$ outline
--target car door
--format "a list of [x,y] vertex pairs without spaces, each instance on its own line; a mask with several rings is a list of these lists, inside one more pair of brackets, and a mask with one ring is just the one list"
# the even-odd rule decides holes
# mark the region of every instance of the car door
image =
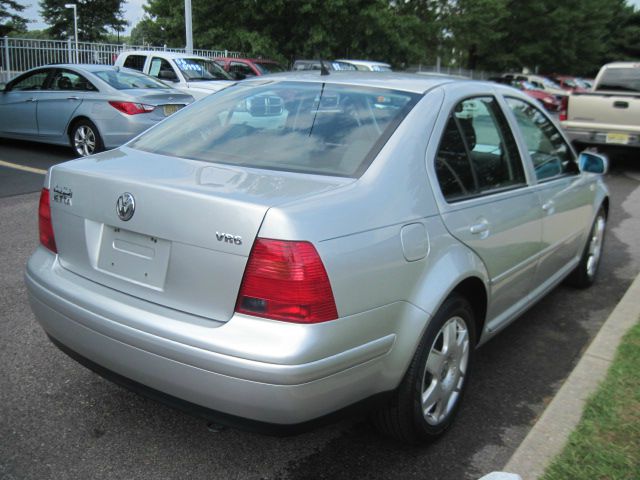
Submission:
[[36,107],[40,93],[45,87],[52,69],[39,69],[26,73],[10,82],[4,92],[0,93],[0,133],[5,135],[22,137],[38,135],[38,127],[36,113]]
[[47,89],[40,93],[37,108],[37,119],[40,137],[62,137],[66,135],[67,127],[73,115],[87,95],[98,90],[85,77],[76,72],[66,69],[55,69],[48,84]]
[[536,106],[521,98],[507,97],[506,101],[521,132],[528,156],[533,166],[537,183],[535,187],[543,213],[542,228],[543,251],[537,269],[535,287],[553,283],[555,279],[573,268],[580,255],[587,230],[590,226],[595,190],[586,185],[586,178],[580,174],[575,154],[554,123]]
[[490,302],[487,318],[491,319],[487,326],[491,330],[507,319],[524,304],[531,287],[541,243],[541,217],[537,193],[529,186],[527,176],[513,133],[499,104],[493,94],[463,99],[456,104],[447,119],[435,159],[435,174],[443,202],[441,208],[442,218],[449,232],[476,253],[484,263],[490,278]]

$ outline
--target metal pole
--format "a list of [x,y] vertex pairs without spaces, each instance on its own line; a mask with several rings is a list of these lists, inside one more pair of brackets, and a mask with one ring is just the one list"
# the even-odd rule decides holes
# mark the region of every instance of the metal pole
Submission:
[[191,0],[185,0],[185,18],[186,40],[186,53],[191,54],[193,53],[193,46],[192,23],[192,15]]
[[5,36],[4,39],[5,61],[5,70],[7,74],[6,80],[8,81],[10,77],[10,73],[11,67],[10,62],[9,41],[9,40],[8,36]]
[[65,4],[65,8],[68,8],[73,9],[74,21],[74,27],[75,47],[75,64],[79,63],[78,40],[77,16],[77,5],[75,4]]

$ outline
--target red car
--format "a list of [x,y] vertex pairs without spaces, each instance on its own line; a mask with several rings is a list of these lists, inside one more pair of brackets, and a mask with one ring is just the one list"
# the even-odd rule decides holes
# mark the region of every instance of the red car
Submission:
[[237,58],[221,57],[213,60],[218,64],[235,79],[240,80],[252,76],[259,76],[274,73],[284,72],[287,69],[278,63],[272,60],[245,58]]
[[547,111],[556,112],[560,110],[562,105],[561,99],[549,93],[539,89],[529,82],[523,81],[518,82],[514,82],[514,86],[533,98],[539,100],[543,105]]

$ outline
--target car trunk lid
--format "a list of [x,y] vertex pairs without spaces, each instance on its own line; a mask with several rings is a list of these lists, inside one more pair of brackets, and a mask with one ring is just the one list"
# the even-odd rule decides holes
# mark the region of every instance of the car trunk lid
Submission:
[[[63,268],[110,288],[165,306],[220,321],[231,319],[247,259],[266,212],[271,206],[336,188],[353,180],[349,179],[264,171],[212,164],[152,154],[123,147],[104,154],[55,166],[50,173],[52,219],[60,262]],[[127,220],[126,200],[129,194],[133,199],[133,215]]]

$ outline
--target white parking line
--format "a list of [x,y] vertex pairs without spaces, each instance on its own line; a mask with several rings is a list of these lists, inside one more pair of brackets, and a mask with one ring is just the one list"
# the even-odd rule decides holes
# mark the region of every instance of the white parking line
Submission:
[[7,162],[0,159],[0,166],[2,166],[14,169],[28,172],[37,174],[46,175],[47,170],[35,168],[18,164]]

